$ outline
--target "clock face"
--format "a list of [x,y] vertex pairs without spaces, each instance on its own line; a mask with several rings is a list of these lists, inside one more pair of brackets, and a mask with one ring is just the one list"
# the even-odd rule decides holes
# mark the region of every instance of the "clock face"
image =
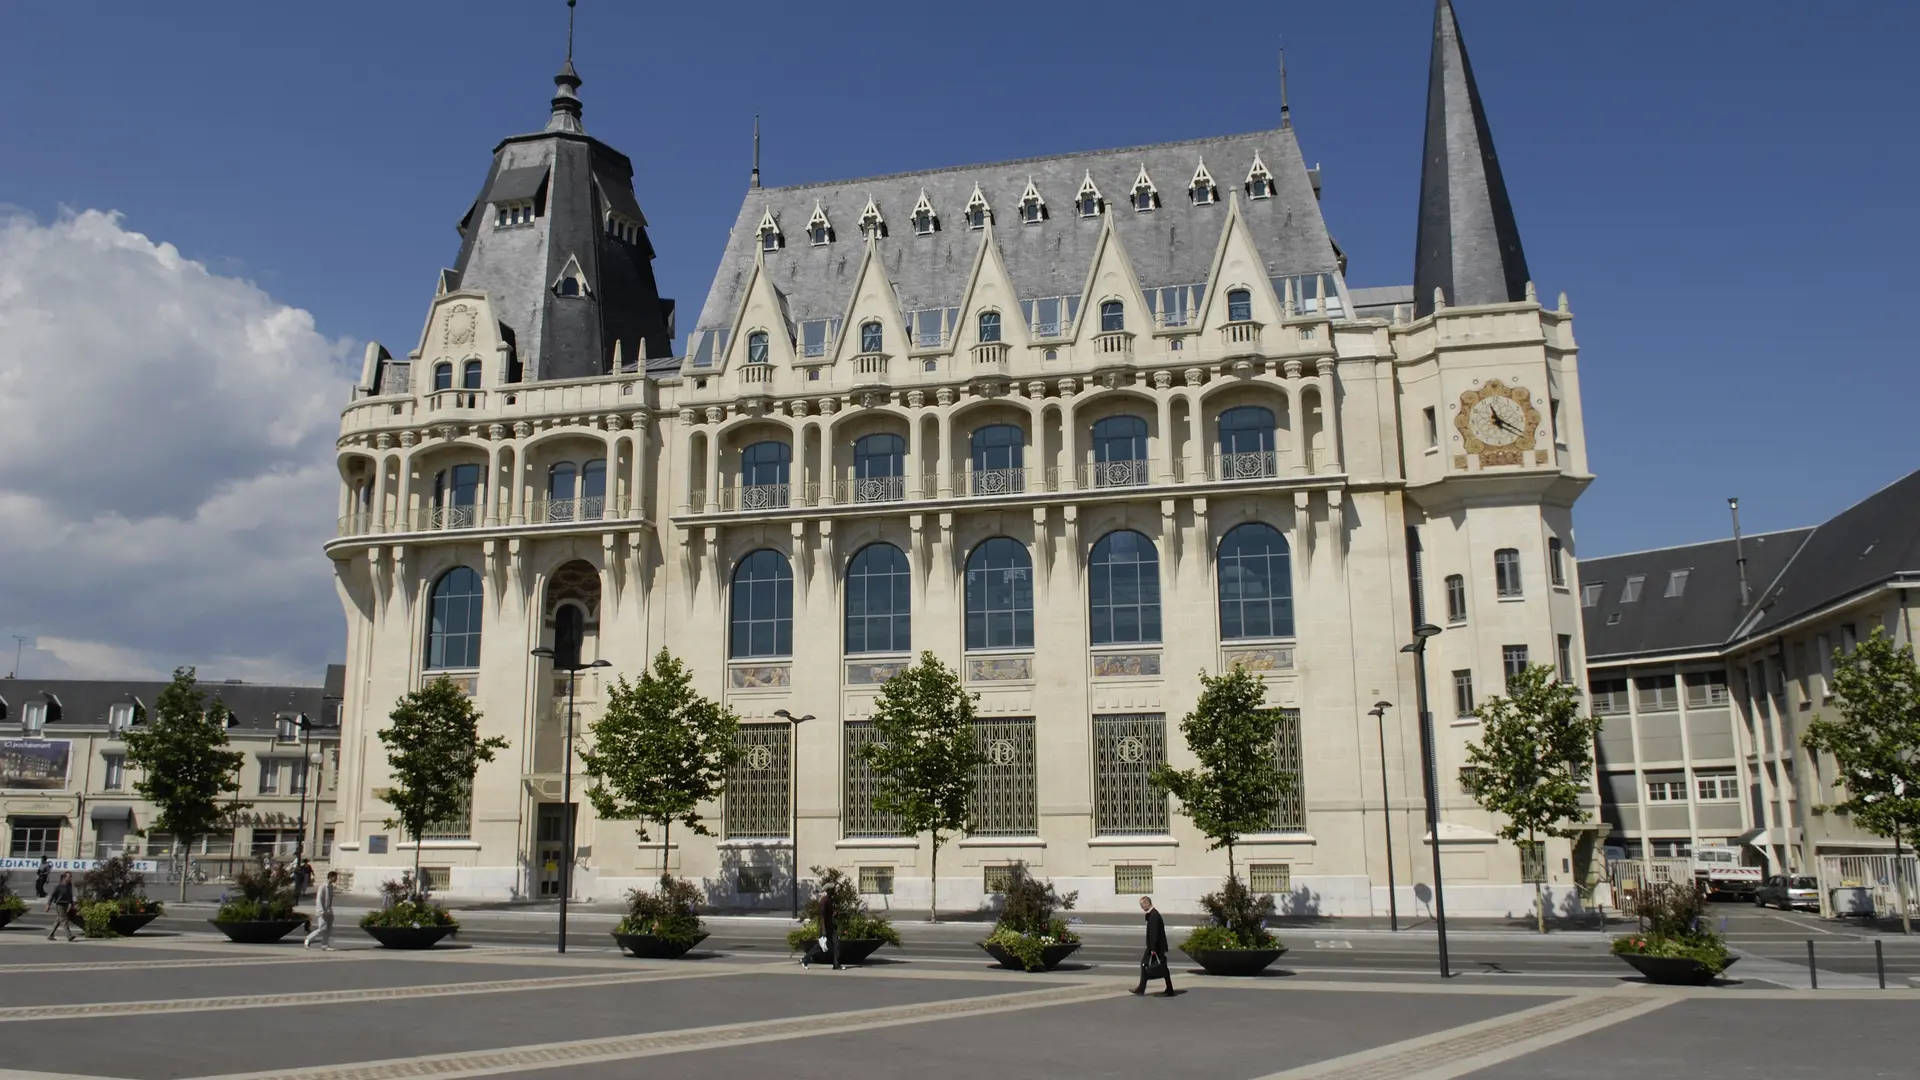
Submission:
[[1518,441],[1527,428],[1525,415],[1519,405],[1506,396],[1489,396],[1472,405],[1468,415],[1469,425],[1474,435],[1485,445],[1496,447],[1508,446]]
[[1518,385],[1510,386],[1497,379],[1490,379],[1477,387],[1463,392],[1454,419],[1465,453],[1478,455],[1481,466],[1524,464],[1524,458],[1535,444],[1540,423],[1540,412],[1533,406],[1530,391]]

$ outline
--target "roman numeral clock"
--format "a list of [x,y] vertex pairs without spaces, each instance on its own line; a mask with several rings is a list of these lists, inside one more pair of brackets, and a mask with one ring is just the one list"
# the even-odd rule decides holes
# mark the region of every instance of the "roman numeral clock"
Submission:
[[1462,392],[1454,419],[1466,453],[1478,456],[1481,467],[1524,464],[1527,451],[1535,445],[1541,415],[1532,404],[1530,390],[1520,386],[1508,386],[1498,379],[1490,379],[1478,387]]

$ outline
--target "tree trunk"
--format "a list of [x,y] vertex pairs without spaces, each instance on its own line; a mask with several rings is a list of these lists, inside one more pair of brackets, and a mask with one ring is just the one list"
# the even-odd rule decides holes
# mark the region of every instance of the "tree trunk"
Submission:
[[1234,849],[1234,845],[1232,841],[1228,841],[1225,846],[1226,847],[1229,864],[1229,879],[1232,880],[1236,878],[1236,867]]
[[1538,861],[1540,873],[1536,874],[1535,884],[1536,890],[1536,907],[1538,932],[1543,935],[1548,933],[1545,906],[1546,900],[1544,888],[1545,853],[1538,845],[1533,830],[1529,828],[1529,849]]
[[671,818],[667,818],[663,823],[663,834],[662,851],[660,859],[661,867],[661,877],[664,881],[669,872],[671,844],[670,840],[671,830]]
[[180,859],[178,900],[183,903],[187,900],[187,883],[191,870],[191,838],[184,838],[176,835],[175,840],[180,849],[179,855]]
[[932,834],[932,854],[930,870],[930,899],[929,922],[937,922],[937,863],[940,840],[939,832],[935,830]]
[[422,883],[420,875],[420,868],[422,841],[420,834],[417,830],[415,834],[415,851],[412,880],[413,884],[413,899],[418,899],[422,890]]
[[1894,845],[1894,854],[1893,871],[1898,890],[1898,896],[1901,912],[1903,934],[1912,935],[1912,924],[1902,858],[1901,830],[1896,826],[1893,833]]

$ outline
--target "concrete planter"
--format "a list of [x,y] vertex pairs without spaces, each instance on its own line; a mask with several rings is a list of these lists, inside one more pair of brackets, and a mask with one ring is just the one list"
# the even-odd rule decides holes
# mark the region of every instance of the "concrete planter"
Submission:
[[3,928],[13,921],[15,915],[9,910],[0,910],[0,928]]
[[[1043,946],[1041,965],[1037,970],[1044,971],[1051,970],[1078,949],[1081,943],[1074,942]],[[1002,967],[1010,970],[1023,971],[1028,970],[1020,958],[997,945],[981,942],[980,947],[986,952]]]
[[306,919],[287,919],[283,920],[255,920],[232,922],[207,920],[235,943],[250,944],[268,944],[277,942],[296,929],[306,925]]
[[844,939],[839,942],[841,964],[862,964],[885,943],[882,939]]
[[682,957],[707,938],[709,934],[701,933],[691,939],[670,939],[652,935],[613,933],[613,937],[620,948],[637,958],[648,959],[676,959]]
[[113,916],[110,921],[110,928],[114,934],[122,936],[131,936],[159,917],[160,911],[134,914],[121,914]]
[[1213,949],[1189,950],[1181,948],[1210,975],[1233,977],[1249,977],[1258,975],[1277,960],[1287,950],[1283,947],[1259,949]]
[[[1618,958],[1626,962],[1637,970],[1651,983],[1670,985],[1711,985],[1718,975],[1701,962],[1690,957],[1669,957],[1624,953],[1617,953]],[[1728,961],[1728,968],[1738,960],[1734,958]]]
[[382,948],[401,950],[419,950],[431,948],[444,938],[457,932],[457,926],[401,927],[361,926],[362,931],[374,938]]

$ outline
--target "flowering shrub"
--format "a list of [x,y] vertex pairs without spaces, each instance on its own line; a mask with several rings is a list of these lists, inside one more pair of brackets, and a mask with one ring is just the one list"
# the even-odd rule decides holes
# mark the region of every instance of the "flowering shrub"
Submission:
[[1612,952],[1619,955],[1645,955],[1659,957],[1694,959],[1717,975],[1728,966],[1732,957],[1718,933],[1705,932],[1692,934],[1674,935],[1632,934],[1613,939]]
[[628,890],[628,913],[613,929],[616,934],[647,935],[678,942],[692,942],[705,932],[695,907],[700,895],[699,889],[689,881],[664,873],[656,891]]
[[1078,943],[1080,939],[1055,912],[1072,908],[1077,899],[1077,891],[1059,895],[1050,883],[1033,878],[1023,863],[1016,863],[1010,870],[1004,890],[1004,903],[994,929],[984,944],[1003,949],[1020,960],[1026,971],[1042,970],[1044,948],[1053,945]]
[[1633,905],[1633,912],[1640,919],[1642,930],[1615,938],[1611,946],[1614,954],[1694,959],[1717,975],[1733,961],[1720,934],[1707,928],[1704,921],[1707,901],[1703,888],[1691,880],[1651,884],[1640,892]]
[[838,868],[811,867],[820,882],[818,892],[801,910],[805,926],[788,932],[786,940],[791,951],[799,953],[824,934],[820,918],[821,895],[833,895],[838,936],[841,941],[880,940],[899,948],[901,937],[888,919],[871,912],[859,891],[858,883]]
[[285,865],[268,863],[258,868],[242,868],[235,876],[235,883],[240,895],[223,903],[216,914],[215,921],[226,922],[292,920],[304,920],[307,916],[294,910],[295,905],[293,879],[290,870]]
[[1220,891],[1204,895],[1200,903],[1210,917],[1210,924],[1196,927],[1180,947],[1189,954],[1197,951],[1270,949],[1278,946],[1278,941],[1265,925],[1265,920],[1277,912],[1272,895],[1255,896],[1237,877],[1229,876]]
[[456,918],[439,904],[426,901],[403,900],[383,909],[369,912],[360,919],[360,926],[364,928],[415,928],[419,929],[449,927],[457,932],[459,924]]

